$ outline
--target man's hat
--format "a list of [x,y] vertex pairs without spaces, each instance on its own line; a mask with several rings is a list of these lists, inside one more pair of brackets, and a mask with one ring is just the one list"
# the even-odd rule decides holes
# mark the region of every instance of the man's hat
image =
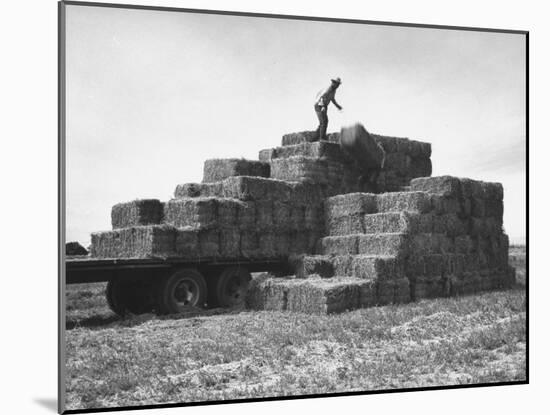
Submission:
[[338,77],[331,79],[332,82],[339,84],[341,84],[341,79]]

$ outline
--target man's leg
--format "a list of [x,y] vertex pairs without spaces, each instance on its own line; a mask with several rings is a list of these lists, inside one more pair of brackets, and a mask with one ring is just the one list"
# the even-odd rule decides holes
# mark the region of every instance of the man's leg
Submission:
[[328,125],[328,121],[327,108],[325,107],[320,113],[320,123],[319,140],[325,140],[326,138],[326,133]]

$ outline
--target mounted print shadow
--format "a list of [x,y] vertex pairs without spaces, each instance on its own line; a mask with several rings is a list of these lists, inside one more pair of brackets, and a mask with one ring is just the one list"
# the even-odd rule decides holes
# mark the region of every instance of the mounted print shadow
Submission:
[[527,383],[526,162],[527,132],[526,87],[527,32],[441,27],[325,19],[60,2],[60,127],[62,216],[60,366],[60,412],[316,397],[480,385]]

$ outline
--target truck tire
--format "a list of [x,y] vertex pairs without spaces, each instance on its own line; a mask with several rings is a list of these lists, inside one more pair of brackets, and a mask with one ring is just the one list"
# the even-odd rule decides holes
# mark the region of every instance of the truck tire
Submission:
[[196,269],[188,268],[176,271],[160,282],[158,295],[157,308],[160,313],[165,314],[170,314],[182,312],[192,307],[203,307],[206,301],[207,293],[207,286],[204,277]]
[[215,301],[216,305],[223,307],[235,307],[244,305],[247,292],[251,279],[251,275],[246,268],[236,266],[225,268],[215,281],[215,294],[216,292]]
[[108,282],[106,290],[106,297],[109,308],[118,315],[123,317],[130,313],[133,314],[141,314],[153,311],[153,305],[150,298],[150,290],[144,281],[134,280],[115,279]]

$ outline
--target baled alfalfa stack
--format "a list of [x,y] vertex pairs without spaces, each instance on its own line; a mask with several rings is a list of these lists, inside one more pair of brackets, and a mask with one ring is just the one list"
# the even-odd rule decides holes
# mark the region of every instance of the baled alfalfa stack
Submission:
[[178,258],[193,259],[200,258],[201,256],[199,242],[198,229],[193,227],[183,227],[176,230],[175,248],[176,254]]
[[366,214],[377,212],[377,202],[376,195],[365,193],[349,193],[332,197],[325,200],[324,205],[325,230],[330,235],[344,235],[354,233],[360,233],[364,232],[363,216]]
[[354,276],[358,278],[378,281],[395,280],[405,277],[405,261],[396,257],[390,257],[363,255],[355,255],[349,260],[348,271]]
[[113,206],[111,212],[112,229],[117,229],[136,226],[155,224],[160,224],[163,218],[163,204],[157,199],[141,199],[128,202],[120,203]]
[[376,196],[377,206],[377,212],[398,212],[405,211],[421,213],[428,213],[432,209],[430,196],[428,193],[420,191],[413,191],[409,192],[393,192],[381,194]]
[[168,257],[176,255],[175,248],[176,230],[174,227],[165,225],[149,225],[119,229],[113,231],[92,233],[92,256],[100,258],[139,258]]
[[322,238],[319,243],[320,247],[320,254],[325,255],[348,255],[346,254],[354,255],[358,254],[358,235],[348,235],[344,236],[331,236]]
[[212,159],[206,160],[204,164],[203,183],[219,182],[229,177],[236,176],[245,176],[270,177],[270,168],[269,163],[258,161],[233,158],[231,159]]
[[386,234],[366,234],[358,236],[358,254],[367,255],[393,256],[404,257],[409,253],[410,239],[409,235],[401,233],[388,233]]
[[241,231],[235,227],[224,227],[219,230],[219,257],[226,259],[236,259],[241,257],[241,248],[240,244],[241,238]]

